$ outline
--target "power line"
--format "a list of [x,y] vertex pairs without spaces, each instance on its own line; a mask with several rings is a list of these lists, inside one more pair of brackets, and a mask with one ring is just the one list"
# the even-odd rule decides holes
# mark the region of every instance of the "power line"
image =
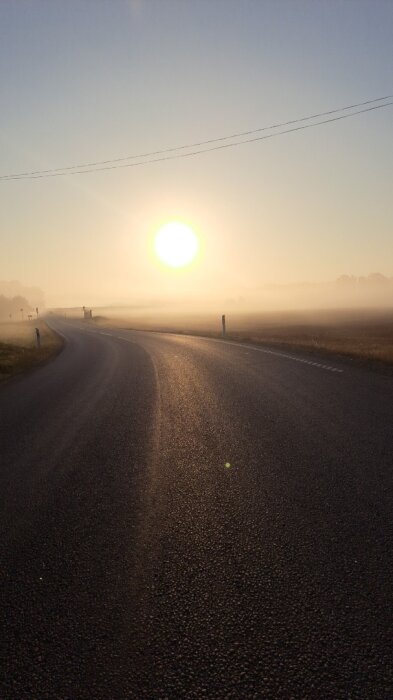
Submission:
[[[197,143],[170,148],[144,154],[102,161],[46,170],[42,170],[16,174],[11,174],[0,176],[0,180],[10,180],[37,179],[95,172],[145,165],[169,160],[178,159],[233,147],[249,143],[265,140],[289,133],[298,131],[349,118],[364,113],[387,107],[393,105],[393,101],[377,104],[373,103],[389,99],[392,95],[345,107],[318,114],[257,129]],[[176,153],[172,155],[162,155],[156,159],[150,157],[161,154],[168,154],[178,151],[220,142],[231,139],[268,130],[275,129],[291,124],[296,124],[323,116],[352,109],[357,106],[365,105],[370,103],[374,106],[308,124],[294,127],[270,134],[213,146],[184,153]],[[144,160],[131,163],[124,163],[125,159],[148,158],[151,160]]]
[[71,166],[16,173],[0,176],[0,179],[16,178],[34,175],[42,175],[62,171],[67,171],[84,168],[87,168],[132,160],[139,158],[146,158],[176,151],[194,148],[245,136],[264,131],[280,128],[294,124],[303,122],[341,112],[393,98],[393,94],[339,108],[280,123],[255,129],[207,140],[159,150],[151,152],[104,160],[82,163]]

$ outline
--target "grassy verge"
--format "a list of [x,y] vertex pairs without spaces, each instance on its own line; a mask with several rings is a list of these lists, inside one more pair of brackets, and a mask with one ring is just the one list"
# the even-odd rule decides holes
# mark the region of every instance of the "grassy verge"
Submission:
[[[33,322],[5,323],[0,323],[0,383],[19,373],[24,372],[35,366],[45,362],[57,354],[63,346],[63,341],[57,334],[53,332],[43,320]],[[35,327],[39,327],[41,338],[41,348],[36,347]]]

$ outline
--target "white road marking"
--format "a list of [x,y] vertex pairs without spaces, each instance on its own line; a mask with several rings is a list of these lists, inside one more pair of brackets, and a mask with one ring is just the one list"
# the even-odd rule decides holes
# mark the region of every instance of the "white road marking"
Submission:
[[278,351],[272,350],[265,348],[247,345],[240,343],[233,342],[224,340],[210,339],[219,343],[223,343],[236,346],[245,348],[249,351],[251,349],[255,351],[282,357],[298,362],[309,365],[317,367],[317,368],[332,372],[343,373],[345,370],[338,368],[302,358]]

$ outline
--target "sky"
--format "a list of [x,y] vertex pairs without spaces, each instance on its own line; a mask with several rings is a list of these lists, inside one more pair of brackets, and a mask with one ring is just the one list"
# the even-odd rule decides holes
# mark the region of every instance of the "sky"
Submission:
[[[263,304],[263,289],[268,285],[323,284],[343,274],[364,275],[375,272],[393,276],[392,195],[393,149],[393,106],[334,123],[218,151],[136,167],[61,177],[0,181],[0,278],[44,289],[47,306],[190,303],[193,307],[221,307],[225,300]],[[393,3],[389,0],[318,0],[19,0],[0,1],[0,175],[53,168],[159,150],[271,125],[393,93]],[[185,222],[196,231],[202,246],[196,263],[179,271],[162,266],[152,252],[152,238],[161,225],[173,220]]]

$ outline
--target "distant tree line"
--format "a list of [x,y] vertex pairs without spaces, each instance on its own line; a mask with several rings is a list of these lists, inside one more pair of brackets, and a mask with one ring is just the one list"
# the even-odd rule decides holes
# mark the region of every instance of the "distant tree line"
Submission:
[[387,277],[380,273],[373,273],[366,276],[359,276],[349,275],[345,274],[340,276],[336,281],[339,286],[344,287],[365,287],[369,288],[370,287],[379,288],[388,286],[393,283],[393,278]]
[[23,318],[27,318],[28,314],[33,310],[26,298],[22,296],[16,296],[9,298],[3,295],[0,295],[0,320],[20,320]]

